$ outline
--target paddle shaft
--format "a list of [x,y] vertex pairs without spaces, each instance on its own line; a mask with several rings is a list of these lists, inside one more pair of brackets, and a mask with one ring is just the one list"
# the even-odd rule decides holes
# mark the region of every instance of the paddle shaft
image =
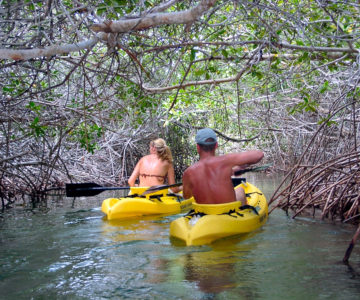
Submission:
[[[181,181],[180,183],[178,183],[170,185],[163,185],[155,186],[151,187],[141,194],[144,195],[157,191],[167,188],[175,187],[178,186],[182,185]],[[268,165],[260,166],[252,168],[249,168],[241,170],[234,172],[234,174],[235,176],[243,174],[247,172],[251,172],[264,170],[270,167],[271,166],[269,163]],[[240,181],[245,181],[245,179],[241,178],[240,177]],[[233,182],[237,180],[234,177]]]
[[168,188],[180,186],[182,185],[182,182],[178,183],[177,183],[169,185],[159,185],[153,186],[149,188],[141,194],[144,195],[155,192],[156,191],[162,190]]
[[80,191],[85,191],[89,190],[96,191],[102,191],[100,192],[107,190],[119,190],[130,189],[130,187],[92,187],[90,188],[79,188],[75,190]]
[[66,196],[69,197],[89,196],[93,196],[97,195],[106,190],[127,190],[131,188],[129,187],[104,187],[99,185],[95,183],[74,183],[70,184],[66,184]]
[[[141,194],[144,195],[157,191],[167,188],[175,187],[178,186],[182,185],[182,182],[178,183],[177,183],[170,185],[160,185],[151,187]],[[235,172],[234,175],[239,175],[243,174],[247,172],[264,170],[271,166],[270,165],[270,164],[268,165],[260,166],[252,168],[249,168],[241,170]],[[240,179],[240,180],[245,181],[245,179],[241,178]]]
[[236,176],[243,174],[247,172],[253,172],[265,170],[271,166],[271,164],[267,164],[269,165],[260,166],[251,168],[247,168],[242,170],[235,171],[234,174]]
[[[66,197],[94,196],[97,195],[104,191],[109,190],[126,190],[131,188],[129,187],[104,187],[99,185],[95,183],[74,183],[70,184],[66,184]],[[177,183],[169,185],[160,185],[151,187],[146,190],[143,194],[144,195],[161,190],[182,185],[181,181],[180,183]],[[264,170],[270,167],[272,165],[268,164],[270,165],[266,165],[252,168],[248,168],[234,172],[235,176],[243,174],[247,172],[254,172]]]
[[[75,183],[71,184],[66,184],[66,196],[69,197],[92,196],[93,196],[97,195],[106,190],[126,190],[131,188],[129,187],[104,187],[99,185],[95,183]],[[163,185],[153,186],[147,189],[143,194],[144,195],[151,193],[168,188],[169,188],[182,185],[181,181],[180,183],[173,184],[169,185]]]

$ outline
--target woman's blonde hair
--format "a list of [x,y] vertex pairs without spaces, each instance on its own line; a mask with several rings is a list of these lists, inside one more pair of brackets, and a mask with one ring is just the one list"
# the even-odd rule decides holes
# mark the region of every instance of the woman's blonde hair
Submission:
[[160,159],[164,161],[166,160],[170,162],[171,164],[173,161],[173,159],[172,154],[170,149],[166,144],[166,142],[161,138],[159,138],[152,141],[151,141],[150,145],[156,148],[157,154]]

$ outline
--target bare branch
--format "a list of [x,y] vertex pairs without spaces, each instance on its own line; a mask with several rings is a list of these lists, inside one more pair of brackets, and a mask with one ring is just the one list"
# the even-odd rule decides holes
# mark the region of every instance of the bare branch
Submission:
[[82,50],[86,49],[90,49],[100,40],[97,37],[92,39],[73,44],[61,45],[57,45],[46,47],[42,49],[28,49],[20,50],[4,49],[0,49],[0,59],[10,59],[18,61],[25,60],[29,60],[34,58],[43,57],[49,57],[55,55],[63,55],[68,53]]
[[189,10],[184,11],[180,12],[164,13],[150,13],[140,18],[136,18],[128,20],[112,21],[108,21],[101,24],[95,24],[90,27],[95,32],[118,33],[122,33],[147,29],[153,27],[162,25],[181,24],[193,23],[194,22],[207,11],[215,4],[216,0],[202,0],[199,5]]

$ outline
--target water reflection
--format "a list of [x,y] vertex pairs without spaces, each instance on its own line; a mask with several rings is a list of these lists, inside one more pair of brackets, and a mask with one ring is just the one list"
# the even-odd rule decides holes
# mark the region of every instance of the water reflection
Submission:
[[[129,261],[139,261],[140,257],[144,261],[141,272],[148,283],[153,284],[160,283],[165,281],[168,273],[168,259],[162,256],[163,251],[161,244],[168,235],[168,221],[162,216],[145,216],[135,218],[112,220],[108,220],[104,216],[102,220],[102,233],[104,238],[115,245],[122,245],[127,247],[138,254],[133,257],[129,257]],[[160,242],[160,245],[155,245]]]
[[222,253],[214,252],[193,252],[185,255],[184,260],[184,274],[186,280],[196,282],[198,288],[205,293],[218,293],[236,286],[236,282],[233,277],[235,269],[235,262],[229,261],[220,254]]
[[[245,270],[249,269],[249,262],[248,258],[254,250],[256,243],[241,244],[246,237],[232,237],[232,238],[221,240],[208,246],[202,247],[193,247],[193,251],[187,253],[180,258],[178,263],[183,264],[184,279],[195,283],[198,288],[210,298],[222,292],[239,287],[242,283],[247,282],[249,278],[243,278],[249,275]],[[256,290],[248,290],[245,285],[239,293],[247,297],[254,294]],[[200,251],[197,249],[207,249]]]
[[[179,216],[164,216],[112,221],[104,219],[100,207],[104,194],[96,199],[77,199],[74,207],[71,199],[53,212],[41,213],[37,211],[12,210],[0,224],[0,298],[13,299],[133,299],[290,299],[294,300],[313,299],[337,299],[358,300],[360,292],[359,260],[360,246],[354,247],[349,266],[342,264],[342,258],[354,231],[353,227],[314,220],[310,218],[289,219],[281,210],[275,210],[264,227],[258,232],[244,240],[235,237],[205,246],[189,247],[175,245],[169,241],[169,223]],[[260,188],[268,197],[273,187],[258,182]],[[271,182],[265,177],[264,182]]]
[[109,239],[115,242],[142,241],[153,241],[158,237],[164,234],[164,226],[158,226],[165,222],[164,221],[161,216],[147,216],[149,217],[136,218],[113,220],[107,220],[106,217],[103,217],[102,231],[104,236]]

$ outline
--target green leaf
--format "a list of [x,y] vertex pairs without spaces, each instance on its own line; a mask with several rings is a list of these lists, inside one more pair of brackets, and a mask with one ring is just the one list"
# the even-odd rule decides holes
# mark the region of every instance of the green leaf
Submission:
[[309,60],[309,56],[308,52],[304,52],[303,55],[300,56],[297,61],[300,62],[308,61]]
[[194,61],[195,60],[196,52],[197,52],[193,47],[191,50],[190,57],[190,61]]
[[3,88],[3,92],[13,92],[14,90],[14,88],[12,88],[4,86]]
[[224,49],[223,48],[221,52],[222,54],[225,58],[228,58],[228,52]]
[[98,8],[97,11],[97,15],[101,16],[106,13],[107,9],[104,7],[100,7],[102,8]]
[[38,115],[41,111],[42,107],[43,106],[35,104],[35,102],[31,101],[30,100],[28,104],[29,105],[25,106],[34,112],[36,112]]
[[255,77],[260,80],[263,78],[263,74],[260,72],[255,70],[251,72],[251,74],[254,78]]
[[125,6],[126,5],[128,1],[126,0],[115,0],[115,1],[118,5]]
[[33,133],[36,137],[40,137],[45,135],[45,131],[47,128],[47,126],[42,126],[39,124],[40,120],[38,116],[37,115],[31,123],[29,127],[31,128]]
[[195,76],[200,76],[204,74],[205,72],[206,71],[201,69],[199,70],[195,70],[194,73]]
[[327,81],[326,80],[320,90],[320,93],[323,93],[327,91],[328,89],[329,91],[329,82]]
[[323,118],[319,120],[318,123],[319,125],[323,125],[321,124],[326,123],[326,126],[330,127],[332,125],[338,125],[338,122],[331,120],[330,120],[327,118]]

